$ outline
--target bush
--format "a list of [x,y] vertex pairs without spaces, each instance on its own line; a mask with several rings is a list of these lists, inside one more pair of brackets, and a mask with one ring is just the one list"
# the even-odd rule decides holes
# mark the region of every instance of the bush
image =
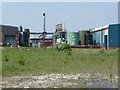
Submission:
[[20,65],[24,65],[25,64],[25,60],[21,59],[22,60],[18,60],[18,61]]
[[71,51],[72,50],[69,44],[63,44],[62,46],[62,50],[66,52],[67,51]]
[[72,53],[72,50],[70,45],[68,44],[58,44],[60,45],[56,45],[55,48],[56,49],[61,52],[65,52],[69,55],[73,54]]
[[58,44],[60,45],[56,45],[55,48],[56,49],[59,51],[65,51],[65,52],[69,50],[70,52],[71,50],[71,48],[69,44]]

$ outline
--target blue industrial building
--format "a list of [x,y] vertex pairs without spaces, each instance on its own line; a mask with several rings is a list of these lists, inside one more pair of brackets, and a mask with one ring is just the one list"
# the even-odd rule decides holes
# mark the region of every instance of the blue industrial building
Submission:
[[108,31],[109,36],[108,39],[109,37],[108,44],[109,42],[109,47],[113,48],[118,47],[120,47],[120,24],[112,24],[114,25],[109,25],[109,33]]
[[91,31],[93,35],[93,43],[94,45],[108,48],[116,48],[120,47],[120,35],[119,37],[120,33],[120,24],[110,24],[112,25],[101,26],[103,27],[96,28],[92,30]]

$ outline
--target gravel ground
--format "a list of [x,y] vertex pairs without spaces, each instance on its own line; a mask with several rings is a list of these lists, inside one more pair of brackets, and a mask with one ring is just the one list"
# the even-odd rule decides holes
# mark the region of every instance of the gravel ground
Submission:
[[59,88],[72,86],[76,87],[95,88],[118,88],[118,75],[116,74],[113,75],[111,79],[110,77],[107,73],[107,75],[100,74],[98,73],[94,74],[80,73],[78,74],[41,74],[36,76],[32,75],[27,76],[23,75],[21,76],[5,77],[2,78],[2,82],[0,86],[2,86],[2,88]]

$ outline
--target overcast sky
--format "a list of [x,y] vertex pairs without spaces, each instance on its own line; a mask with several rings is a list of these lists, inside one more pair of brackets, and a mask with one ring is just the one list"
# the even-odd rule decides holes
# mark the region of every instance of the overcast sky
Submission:
[[84,30],[89,29],[111,24],[118,23],[118,3],[116,2],[77,2],[3,2],[2,5],[2,20],[0,23],[9,25],[18,26],[22,25],[24,28],[28,28],[33,32],[42,32],[43,30],[43,17],[42,15],[44,11],[46,14],[46,29],[48,32],[52,32],[55,31],[55,25],[59,23],[65,23],[65,24],[67,31],[73,31]]

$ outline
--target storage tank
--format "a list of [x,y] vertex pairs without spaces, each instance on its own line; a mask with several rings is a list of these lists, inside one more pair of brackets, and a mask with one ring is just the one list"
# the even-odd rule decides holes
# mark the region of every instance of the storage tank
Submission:
[[73,45],[79,45],[79,33],[77,32],[68,32],[67,34],[67,38],[68,44]]
[[93,37],[91,33],[89,32],[85,34],[85,45],[93,45]]
[[79,37],[80,35],[79,39],[80,37],[80,43],[81,45],[85,45],[86,44],[85,41],[85,35],[90,31],[86,30],[81,30],[83,31],[79,31]]
[[27,46],[28,48],[29,44],[29,40],[30,34],[29,29],[24,29],[23,35],[24,45],[25,46]]

